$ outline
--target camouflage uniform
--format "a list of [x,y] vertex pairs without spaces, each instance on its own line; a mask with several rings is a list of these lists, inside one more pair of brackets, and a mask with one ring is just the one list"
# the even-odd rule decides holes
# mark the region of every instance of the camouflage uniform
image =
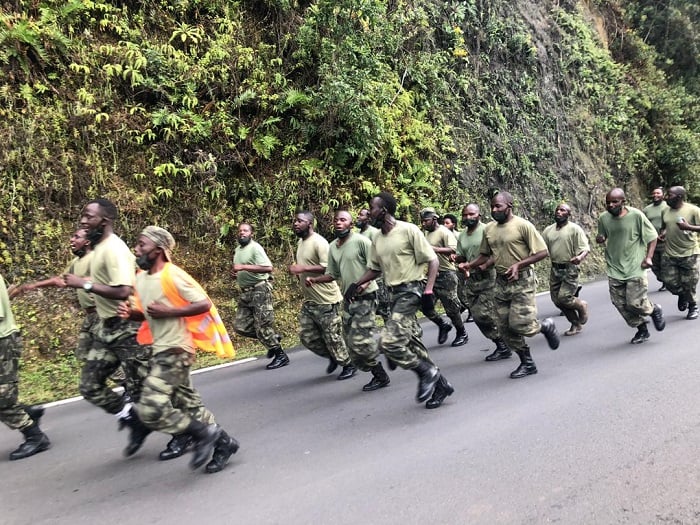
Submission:
[[272,285],[268,279],[251,286],[241,287],[241,294],[238,300],[238,306],[233,323],[235,331],[241,335],[258,339],[268,350],[279,347],[281,339],[274,328],[274,316],[272,290]]
[[83,364],[86,362],[89,352],[93,345],[93,332],[99,320],[98,314],[96,312],[93,307],[92,311],[87,311],[80,328],[78,338],[77,346],[75,350],[75,357]]
[[496,311],[494,299],[494,293],[496,272],[493,266],[484,271],[477,269],[471,269],[469,272],[469,278],[465,279],[463,302],[467,305],[473,318],[475,323],[485,337],[493,341],[499,339],[499,332],[496,320]]
[[[661,231],[663,224],[662,217],[665,210],[669,208],[668,204],[662,200],[658,204],[652,203],[645,207],[642,211],[652,224],[657,232],[657,234]],[[662,265],[662,260],[665,249],[665,243],[663,239],[657,239],[657,243],[652,258],[652,264],[651,269],[657,280],[663,284]]]
[[500,274],[495,281],[494,298],[499,332],[508,346],[514,351],[530,350],[523,337],[532,337],[540,333],[540,324],[537,319],[536,296],[536,278],[532,269],[528,268],[520,272],[517,280],[510,282]]
[[[464,330],[464,324],[461,318],[461,309],[462,305],[457,294],[458,282],[457,276],[454,270],[442,270],[438,272],[434,286],[434,292],[436,299],[442,303],[446,314],[458,331]],[[440,319],[440,315],[434,311],[427,317],[432,321],[438,323]]]
[[648,297],[648,280],[645,272],[642,276],[632,278],[623,280],[608,276],[610,297],[613,304],[630,327],[635,328],[645,322],[645,317],[651,315],[654,308]]
[[666,248],[662,258],[662,276],[664,284],[671,293],[679,297],[679,301],[697,305],[696,291],[699,278],[698,255],[700,251],[700,235],[694,232],[681,230],[677,227],[677,222],[681,218],[690,225],[700,225],[700,208],[689,203],[684,203],[677,209],[670,207],[664,211],[662,220],[665,228]]
[[22,351],[22,342],[20,333],[16,331],[0,339],[0,420],[10,428],[14,430],[24,430],[32,426],[33,422],[23,407],[18,404],[18,377],[19,361]]
[[366,372],[377,366],[379,353],[374,335],[376,327],[375,313],[377,306],[376,292],[359,296],[351,303],[346,303],[342,316],[347,349],[354,364],[361,370]]
[[340,303],[332,304],[319,304],[307,301],[303,303],[299,318],[300,329],[299,334],[300,340],[303,345],[314,353],[322,357],[334,359],[341,367],[351,363],[343,337],[343,322],[340,313]]

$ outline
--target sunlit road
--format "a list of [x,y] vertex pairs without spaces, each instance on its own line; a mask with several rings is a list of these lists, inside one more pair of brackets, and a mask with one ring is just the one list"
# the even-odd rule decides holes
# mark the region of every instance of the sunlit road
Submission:
[[[241,448],[223,472],[211,475],[188,470],[189,455],[166,463],[156,459],[168,436],[153,434],[139,453],[128,460],[121,456],[127,435],[116,431],[116,420],[83,401],[48,408],[42,424],[54,444],[49,451],[14,463],[5,459],[21,440],[19,433],[0,429],[1,478],[0,515],[1,524],[174,524],[197,523],[224,524],[589,524],[700,523],[700,321],[686,321],[669,293],[652,292],[652,299],[665,307],[668,328],[643,345],[629,345],[635,330],[628,328],[609,302],[605,280],[585,285],[581,296],[591,304],[591,319],[581,335],[563,338],[560,349],[552,353],[541,335],[530,341],[540,374],[517,380],[507,378],[517,358],[486,364],[483,350],[492,346],[468,323],[470,342],[462,348],[437,347],[435,327],[425,324],[425,337],[434,358],[457,391],[439,410],[428,410],[414,401],[416,378],[412,372],[395,370],[390,387],[367,394],[360,390],[370,375],[366,373],[344,382],[324,374],[326,363],[306,350],[291,351],[291,366],[275,371],[265,371],[263,359],[196,375],[194,380],[221,424],[241,442]],[[557,314],[547,296],[539,297],[540,317]],[[563,317],[555,317],[561,333],[569,327]]]

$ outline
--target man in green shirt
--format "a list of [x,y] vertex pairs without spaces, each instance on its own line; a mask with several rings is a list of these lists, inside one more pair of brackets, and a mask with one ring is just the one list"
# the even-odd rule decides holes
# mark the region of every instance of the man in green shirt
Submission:
[[434,208],[426,208],[420,211],[421,226],[426,233],[426,238],[438,257],[439,264],[438,273],[434,288],[435,297],[442,303],[446,314],[453,324],[446,323],[436,311],[431,312],[428,318],[439,327],[438,344],[443,344],[447,339],[448,333],[454,325],[456,329],[456,336],[451,346],[455,347],[467,344],[468,336],[461,315],[462,306],[457,294],[458,282],[455,265],[451,258],[455,253],[457,245],[457,239],[454,234],[443,225],[438,224],[438,215]]
[[665,320],[660,306],[651,303],[648,296],[648,283],[646,269],[650,268],[657,237],[656,231],[651,223],[640,210],[626,205],[624,191],[620,188],[614,188],[606,194],[606,211],[601,214],[598,221],[598,233],[595,240],[599,244],[605,244],[605,256],[611,301],[630,327],[636,327],[637,331],[630,343],[640,344],[648,340],[650,336],[647,327],[646,316],[651,316],[655,327],[659,332],[665,328]]
[[536,281],[534,271],[530,267],[548,256],[546,244],[532,223],[513,214],[513,196],[507,192],[499,192],[491,200],[491,210],[494,221],[486,225],[478,257],[468,268],[484,265],[492,256],[497,275],[494,295],[499,332],[510,349],[516,352],[521,362],[520,366],[510,374],[510,378],[520,378],[537,373],[537,368],[524,337],[532,337],[540,332],[544,335],[550,348],[554,350],[559,347],[559,338],[553,318],[546,318],[540,323],[537,318],[536,293]]
[[581,332],[583,325],[588,321],[588,304],[577,297],[576,293],[579,287],[579,265],[588,254],[590,249],[586,234],[580,226],[570,221],[571,208],[563,202],[556,207],[554,215],[555,223],[545,228],[542,236],[547,246],[551,262],[550,281],[550,296],[553,302],[564,314],[571,324],[571,328],[563,334],[567,336],[572,336]]
[[[355,298],[351,303],[346,302],[342,316],[346,345],[354,365],[363,371],[372,373],[372,380],[363,387],[363,391],[372,391],[389,385],[390,379],[378,358],[379,353],[374,335],[376,324],[375,318],[377,285],[374,281],[370,281],[357,290]],[[366,271],[371,246],[371,242],[367,237],[352,232],[352,217],[348,211],[337,211],[334,218],[334,227],[336,239],[330,244],[326,274],[316,277],[307,277],[306,282],[308,286],[335,281],[341,286],[341,292],[346,293],[351,284],[358,280]]]
[[21,431],[26,440],[15,450],[10,454],[9,459],[14,460],[23,459],[50,448],[50,442],[47,436],[40,430],[39,421],[44,411],[41,407],[24,407],[18,403],[19,360],[23,349],[21,336],[14,319],[4,278],[0,275],[0,420],[11,429]]
[[266,369],[276,369],[289,364],[289,358],[280,345],[281,339],[274,327],[274,316],[271,275],[273,267],[271,262],[262,246],[253,239],[253,226],[247,223],[241,223],[238,228],[238,240],[239,246],[235,252],[233,261],[232,274],[237,281],[241,292],[239,298],[234,323],[234,331],[242,336],[257,339],[267,348],[267,358],[275,358],[266,365]]
[[670,292],[678,296],[678,310],[683,311],[688,310],[687,319],[693,320],[698,318],[698,310],[696,296],[699,269],[698,262],[698,255],[700,251],[700,208],[685,201],[687,193],[684,187],[675,186],[668,189],[667,201],[669,206],[664,212],[662,219],[663,225],[662,236],[665,240],[666,247],[661,263],[663,281]]
[[470,203],[462,209],[462,224],[465,228],[459,235],[455,260],[459,265],[460,272],[464,277],[465,284],[461,301],[468,306],[476,325],[485,337],[493,341],[496,345],[495,351],[486,356],[485,360],[490,362],[510,358],[512,353],[499,333],[494,300],[494,292],[496,273],[492,258],[478,266],[471,264],[479,257],[485,226],[481,219],[480,207],[475,203]]
[[296,262],[289,267],[290,273],[299,279],[303,298],[303,303],[299,316],[301,343],[314,353],[330,360],[325,372],[331,374],[339,365],[343,367],[337,379],[344,380],[353,377],[357,370],[351,361],[345,344],[341,311],[341,302],[343,297],[336,282],[320,283],[314,286],[307,286],[306,281],[307,277],[316,277],[324,274],[328,265],[329,242],[313,230],[314,215],[308,211],[303,211],[296,214],[293,224],[293,230],[299,239],[296,255]]
[[426,315],[433,313],[435,303],[433,289],[439,265],[436,254],[417,225],[395,219],[397,204],[395,198],[389,192],[381,192],[371,200],[370,214],[375,225],[382,232],[372,241],[372,248],[367,270],[363,276],[349,286],[345,294],[346,301],[352,302],[365,284],[382,274],[391,296],[391,314],[380,333],[380,347],[390,363],[415,372],[419,380],[417,398],[418,403],[426,401],[426,409],[438,408],[454,390],[431,359],[422,340],[422,331],[415,314],[420,307]]
[[[381,275],[374,280],[377,285],[377,305],[376,314],[381,316],[385,323],[390,315],[390,297]],[[360,231],[360,233],[368,238],[372,241],[380,230],[371,225],[371,220],[368,209],[364,208],[359,211],[357,217],[356,224]]]
[[[642,210],[644,214],[654,227],[657,232],[657,234],[661,232],[663,224],[662,219],[663,212],[669,207],[664,199],[664,190],[661,186],[653,190],[651,194],[652,202]],[[657,237],[657,242],[652,259],[651,271],[662,285],[659,291],[665,291],[666,289],[662,279],[661,261],[665,246],[664,238]]]

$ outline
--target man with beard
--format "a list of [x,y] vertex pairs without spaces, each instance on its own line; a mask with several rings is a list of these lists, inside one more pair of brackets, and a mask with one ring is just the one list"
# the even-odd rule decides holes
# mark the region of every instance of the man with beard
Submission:
[[[426,401],[426,408],[437,409],[454,390],[431,359],[422,340],[422,330],[416,319],[416,313],[420,307],[426,315],[434,311],[435,302],[433,290],[439,266],[436,254],[418,227],[395,218],[397,203],[392,194],[381,192],[371,200],[370,214],[374,226],[380,228],[380,232],[373,241],[366,273],[350,285],[345,293],[345,301],[352,302],[363,285],[382,274],[391,296],[391,314],[380,334],[380,347],[390,363],[415,372],[419,381],[416,399],[419,403]],[[425,271],[427,265],[427,282]]]
[[234,331],[243,336],[257,339],[267,348],[267,358],[275,358],[266,365],[266,369],[276,369],[289,364],[289,359],[281,346],[281,337],[274,329],[274,316],[272,292],[272,275],[273,267],[271,262],[262,246],[253,239],[253,226],[247,223],[241,223],[238,228],[238,240],[239,246],[235,252],[233,261],[232,274],[236,279],[241,291],[234,321]]
[[510,378],[521,378],[538,372],[529,347],[523,338],[542,333],[551,349],[557,349],[559,345],[559,338],[554,321],[549,317],[540,322],[537,318],[536,293],[536,280],[534,271],[530,267],[548,256],[547,248],[543,239],[532,223],[513,214],[513,196],[507,192],[498,192],[491,200],[491,211],[494,222],[487,224],[484,231],[479,257],[470,264],[469,269],[487,263],[492,256],[496,270],[496,277],[494,295],[498,328],[508,347],[517,353],[521,362],[520,366],[510,374]]
[[630,327],[638,329],[631,341],[632,344],[640,344],[648,340],[650,336],[645,318],[650,315],[657,331],[665,329],[665,320],[660,306],[651,303],[648,296],[648,283],[646,269],[651,267],[657,236],[656,231],[651,223],[640,210],[625,205],[625,194],[621,188],[614,188],[606,194],[606,211],[600,215],[598,222],[598,233],[595,240],[599,244],[605,244],[605,256],[611,301]]
[[424,208],[420,213],[421,225],[426,234],[426,238],[438,257],[439,267],[434,287],[435,298],[442,303],[448,318],[452,321],[452,325],[448,324],[434,309],[427,317],[439,327],[438,344],[443,344],[447,339],[448,333],[454,325],[456,329],[456,335],[451,345],[453,347],[462,346],[468,342],[468,336],[461,317],[462,305],[457,294],[458,281],[455,266],[451,259],[455,252],[457,245],[457,239],[453,233],[443,225],[438,224],[438,215],[434,208]]
[[[662,217],[665,210],[668,209],[668,205],[664,199],[664,190],[661,186],[653,190],[651,194],[652,199],[652,203],[648,205],[642,210],[644,214],[654,227],[658,235],[661,231],[663,226]],[[665,240],[661,237],[657,237],[657,242],[652,259],[651,271],[662,285],[659,291],[665,291],[666,287],[662,279],[662,275],[661,262],[665,247]]]
[[546,243],[551,261],[550,282],[550,296],[552,301],[564,314],[571,324],[570,329],[563,334],[567,336],[572,336],[581,332],[583,325],[588,321],[588,304],[577,297],[576,293],[579,288],[579,265],[588,254],[590,249],[586,234],[580,226],[570,221],[571,208],[563,202],[556,207],[554,215],[555,223],[545,228],[542,236]]
[[[390,298],[382,276],[378,276],[375,280],[377,287],[377,305],[376,314],[381,316],[385,323],[390,315]],[[359,229],[361,234],[367,237],[372,241],[379,232],[379,229],[371,225],[371,220],[368,209],[361,209],[358,214],[356,224]]]
[[192,386],[189,372],[196,356],[196,340],[215,341],[222,349],[226,344],[232,356],[233,350],[228,335],[210,299],[198,283],[186,272],[171,262],[175,241],[169,231],[156,226],[148,226],[140,234],[135,247],[138,264],[143,271],[135,276],[136,306],[132,309],[123,304],[119,312],[121,316],[139,321],[146,321],[152,337],[152,356],[149,363],[149,372],[144,381],[140,398],[135,406],[138,416],[150,430],[160,431],[177,436],[189,436],[194,444],[194,453],[190,465],[194,470],[202,466],[213,452],[213,456],[205,468],[207,473],[219,472],[224,468],[231,455],[237,452],[240,444],[216,424],[212,413],[202,404],[200,395]]
[[21,336],[12,312],[4,278],[0,275],[0,420],[11,429],[20,431],[26,439],[17,449],[10,453],[9,460],[17,460],[25,458],[46,450],[51,446],[47,435],[43,433],[39,426],[39,421],[44,412],[42,407],[28,407],[18,404],[19,361],[23,349]]
[[486,356],[485,360],[490,362],[510,358],[512,353],[499,333],[496,316],[496,311],[493,294],[495,285],[496,273],[492,257],[478,267],[472,264],[478,258],[485,228],[485,224],[481,222],[480,208],[476,203],[470,203],[462,209],[462,225],[466,228],[459,234],[455,260],[459,265],[460,272],[464,277],[465,283],[461,300],[470,309],[476,325],[485,337],[493,341],[496,345],[495,351]]
[[135,274],[134,256],[126,245],[112,230],[118,215],[116,206],[108,199],[96,199],[87,203],[82,212],[80,223],[86,228],[87,237],[93,248],[93,252],[89,275],[85,276],[72,272],[63,275],[66,286],[86,291],[94,297],[98,320],[92,332],[93,340],[81,373],[80,392],[87,401],[118,417],[120,421],[120,428],[127,425],[130,430],[129,442],[123,453],[127,456],[134,454],[142,445],[149,432],[138,418],[131,403],[111,390],[105,382],[121,364],[125,373],[125,389],[130,399],[135,402],[139,399],[142,383],[147,373],[151,348],[139,345],[136,339],[138,324],[119,316],[118,311],[120,304],[128,300],[132,293]]
[[[378,358],[379,354],[373,334],[376,325],[375,318],[377,285],[374,281],[370,281],[356,290],[356,295],[353,301],[344,305],[343,320],[345,339],[347,348],[354,365],[364,372],[371,372],[373,377],[370,382],[363,386],[363,391],[372,391],[389,385],[390,379]],[[334,218],[335,241],[330,244],[327,269],[324,275],[316,277],[306,277],[306,286],[337,281],[341,284],[341,292],[346,293],[349,287],[365,273],[372,242],[366,237],[352,232],[352,217],[348,211],[337,211]]]
[[699,237],[697,233],[700,229],[700,208],[684,201],[688,192],[681,186],[674,186],[668,189],[667,202],[669,206],[664,212],[662,220],[663,224],[662,236],[665,240],[666,248],[662,258],[661,266],[663,281],[670,292],[678,297],[678,311],[688,310],[687,319],[693,320],[698,318],[698,310],[696,296],[696,291],[699,275],[698,256],[700,252]]
[[343,297],[336,282],[320,283],[314,286],[307,286],[306,279],[324,274],[328,265],[329,242],[313,230],[314,215],[308,211],[301,211],[296,214],[292,229],[299,238],[296,256],[296,263],[289,267],[290,273],[299,279],[303,297],[303,303],[299,318],[301,343],[314,353],[329,360],[326,373],[331,374],[339,365],[343,367],[337,379],[344,380],[353,377],[357,370],[351,362],[344,340],[340,304]]

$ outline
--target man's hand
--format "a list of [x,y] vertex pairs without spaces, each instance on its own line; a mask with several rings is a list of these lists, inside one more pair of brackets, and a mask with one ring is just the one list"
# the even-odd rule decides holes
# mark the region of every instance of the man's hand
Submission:
[[293,275],[298,275],[304,272],[303,265],[293,264],[289,266],[289,272]]
[[307,277],[304,282],[305,286],[308,287],[312,287],[315,283],[315,279],[312,277]]
[[353,282],[348,287],[344,295],[344,299],[347,303],[351,303],[354,301],[355,297],[357,294],[360,287],[358,284]]
[[645,257],[641,264],[641,267],[645,269],[653,267],[652,266],[652,259],[648,257]]
[[128,301],[124,301],[118,304],[117,311],[117,316],[124,319],[129,319],[131,316],[131,306]]
[[164,304],[155,301],[147,306],[147,312],[150,317],[158,319],[163,318],[173,317],[172,312],[173,308]]
[[520,268],[518,264],[517,263],[512,265],[506,270],[505,275],[507,279],[508,282],[512,282],[518,280]]
[[429,316],[435,312],[435,298],[433,292],[422,293],[424,294],[421,297],[421,310],[425,316]]

